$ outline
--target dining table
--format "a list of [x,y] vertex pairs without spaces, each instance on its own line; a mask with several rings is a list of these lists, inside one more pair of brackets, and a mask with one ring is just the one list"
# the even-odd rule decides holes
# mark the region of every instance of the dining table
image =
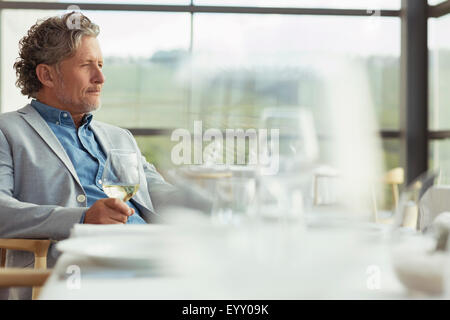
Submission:
[[368,300],[441,299],[443,295],[431,296],[409,291],[400,281],[392,264],[391,249],[391,226],[376,223],[342,214],[325,206],[317,207],[301,217],[273,219],[252,218],[237,225],[216,225],[207,217],[179,208],[173,209],[171,217],[166,222],[146,225],[75,225],[69,238],[56,244],[60,254],[50,276],[42,290],[39,299],[46,300],[62,299],[75,300],[285,300],[335,299]]

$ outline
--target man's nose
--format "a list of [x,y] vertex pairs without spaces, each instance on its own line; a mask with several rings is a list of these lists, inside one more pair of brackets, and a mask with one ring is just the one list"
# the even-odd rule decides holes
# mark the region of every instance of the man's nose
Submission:
[[99,84],[103,84],[105,81],[105,77],[101,69],[99,68],[97,68],[93,79],[94,83]]

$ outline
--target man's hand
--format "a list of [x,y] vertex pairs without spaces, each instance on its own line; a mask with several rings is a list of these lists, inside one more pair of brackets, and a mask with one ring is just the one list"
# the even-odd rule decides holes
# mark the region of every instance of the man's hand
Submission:
[[119,199],[111,198],[107,198],[105,199],[101,199],[96,201],[86,212],[84,220],[84,224],[123,224],[127,222],[129,216],[131,216],[135,212],[133,208],[128,207],[125,203]]

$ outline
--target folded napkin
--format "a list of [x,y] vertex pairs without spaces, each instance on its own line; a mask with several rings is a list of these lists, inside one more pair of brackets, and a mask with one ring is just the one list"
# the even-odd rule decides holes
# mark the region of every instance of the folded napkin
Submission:
[[394,268],[399,279],[406,287],[412,290],[434,295],[443,293],[445,288],[446,269],[448,236],[450,231],[450,212],[440,212],[433,220],[427,232],[428,236],[422,234],[412,235],[408,240],[395,245],[392,251],[393,257]]
[[419,236],[415,239],[411,238],[405,243],[399,244],[392,248],[392,258],[394,269],[399,280],[409,289],[413,291],[434,295],[438,295],[443,293],[445,288],[445,265],[447,257],[445,252],[434,250],[435,245],[433,239],[427,239],[423,236]]
[[445,228],[449,230],[450,230],[450,212],[442,212],[436,216],[432,224],[440,228]]
[[145,235],[154,233],[159,232],[167,228],[167,226],[156,224],[143,224],[139,225],[135,224],[114,224],[108,225],[82,224],[75,224],[71,231],[70,237],[103,236],[128,235]]

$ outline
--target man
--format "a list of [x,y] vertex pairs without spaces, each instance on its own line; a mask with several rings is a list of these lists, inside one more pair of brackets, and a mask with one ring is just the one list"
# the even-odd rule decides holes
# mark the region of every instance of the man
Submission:
[[[24,95],[35,99],[20,110],[0,115],[0,238],[42,238],[60,240],[68,237],[71,228],[78,223],[100,224],[145,223],[151,222],[164,202],[171,201],[176,192],[141,155],[136,142],[129,131],[93,120],[92,112],[100,107],[100,95],[105,79],[102,72],[103,58],[97,38],[100,29],[86,17],[78,13],[71,13],[58,17],[53,17],[35,24],[20,42],[20,57],[14,65],[18,79],[16,83]],[[110,149],[123,149],[134,150],[142,159],[140,170],[141,180],[139,190],[132,200],[125,203],[120,200],[108,198],[103,191],[101,178],[107,154]],[[26,252],[8,250],[7,266],[22,267],[33,266],[33,254]],[[9,298],[31,298],[31,290],[10,290],[14,295]],[[57,257],[55,250],[49,250],[48,267],[53,267]]]

